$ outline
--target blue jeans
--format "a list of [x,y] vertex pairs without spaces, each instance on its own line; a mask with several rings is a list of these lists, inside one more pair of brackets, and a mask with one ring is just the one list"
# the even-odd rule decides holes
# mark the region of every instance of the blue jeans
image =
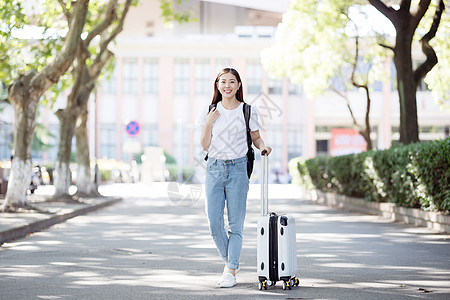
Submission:
[[[239,262],[242,245],[242,235],[246,211],[246,203],[249,186],[249,181],[247,173],[247,157],[245,156],[240,158],[231,160],[219,160],[212,158],[208,158],[206,177],[206,211],[209,222],[210,231],[221,258],[224,262],[227,261],[227,267],[231,269],[237,269],[239,266]],[[226,232],[224,224],[224,215],[225,203],[227,208],[229,232]]]

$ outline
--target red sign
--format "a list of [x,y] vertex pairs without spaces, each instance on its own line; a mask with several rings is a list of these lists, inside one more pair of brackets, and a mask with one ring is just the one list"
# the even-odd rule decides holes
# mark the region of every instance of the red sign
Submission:
[[366,143],[364,139],[356,130],[348,128],[335,128],[331,130],[332,135],[331,142],[330,152],[332,156],[337,156],[355,153],[360,153],[366,151]]

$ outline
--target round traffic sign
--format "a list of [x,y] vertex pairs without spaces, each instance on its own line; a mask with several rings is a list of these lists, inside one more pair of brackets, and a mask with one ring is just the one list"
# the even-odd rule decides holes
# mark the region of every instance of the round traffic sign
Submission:
[[138,134],[140,129],[139,123],[135,121],[130,121],[126,126],[126,130],[129,135],[134,136]]

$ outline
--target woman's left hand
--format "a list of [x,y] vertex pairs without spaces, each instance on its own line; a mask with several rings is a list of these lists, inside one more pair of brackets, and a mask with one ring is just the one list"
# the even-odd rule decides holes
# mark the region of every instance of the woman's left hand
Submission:
[[267,156],[271,153],[272,149],[271,147],[267,146],[265,148],[261,149],[261,151],[262,153],[265,149],[266,151],[265,155]]

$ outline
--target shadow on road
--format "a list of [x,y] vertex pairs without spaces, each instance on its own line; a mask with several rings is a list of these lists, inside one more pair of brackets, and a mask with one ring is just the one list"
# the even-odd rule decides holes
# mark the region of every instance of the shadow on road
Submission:
[[125,198],[122,202],[99,212],[75,218],[25,239],[4,245],[0,252],[0,285],[5,299],[205,299],[214,297],[218,299],[402,299],[417,298],[448,299],[450,291],[450,244],[446,236],[433,234],[426,230],[386,222],[377,217],[341,212],[297,198],[295,188],[285,186],[271,187],[270,198],[270,210],[291,213],[297,221],[298,274],[301,287],[285,292],[278,286],[263,292],[257,289],[256,260],[256,225],[259,215],[259,186],[252,186],[249,196],[241,271],[238,275],[238,285],[231,289],[218,289],[216,282],[223,268],[209,234],[204,208],[204,195],[193,205],[177,206],[168,197],[164,186],[152,187],[117,185],[109,191]]

